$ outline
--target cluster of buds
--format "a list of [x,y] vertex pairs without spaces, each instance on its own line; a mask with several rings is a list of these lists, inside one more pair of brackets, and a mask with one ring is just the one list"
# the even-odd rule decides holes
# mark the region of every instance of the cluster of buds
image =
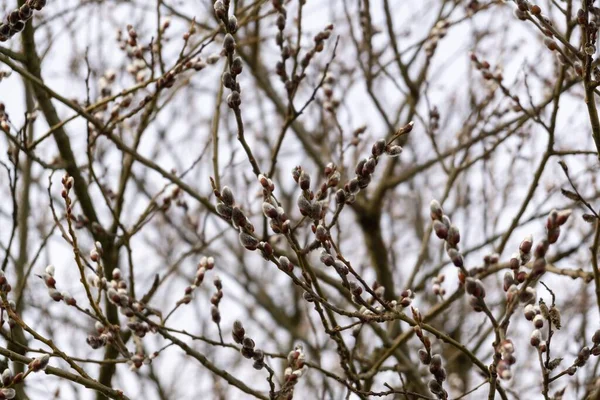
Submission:
[[[385,139],[380,139],[373,144],[369,158],[362,159],[356,164],[355,171],[356,176],[350,180],[345,184],[343,189],[339,189],[336,193],[336,201],[338,205],[344,204],[352,204],[355,200],[358,193],[362,190],[367,188],[371,181],[374,172],[380,157],[385,154],[391,157],[395,157],[401,154],[402,150],[401,146],[392,144],[392,140],[388,143]],[[401,129],[401,133],[409,133],[412,129],[415,123],[411,122]]]
[[112,280],[108,283],[104,277],[100,282],[102,288],[106,290],[106,296],[111,303],[118,307],[120,313],[130,319],[127,324],[127,325],[134,335],[138,337],[144,337],[150,330],[150,326],[146,323],[138,320],[135,314],[143,311],[144,307],[138,302],[131,298],[128,292],[126,281],[122,279],[120,268],[115,268],[112,272]]
[[442,365],[442,359],[440,355],[432,353],[432,347],[430,339],[424,334],[422,329],[419,325],[422,321],[422,316],[418,309],[412,309],[413,316],[417,324],[413,328],[416,335],[424,346],[418,352],[419,359],[423,365],[428,366],[429,372],[434,376],[428,383],[429,390],[439,399],[448,399],[448,394],[443,387],[443,383],[447,377],[446,369]]
[[29,370],[33,372],[37,372],[45,370],[49,363],[50,357],[48,354],[45,354],[32,360],[28,365]]
[[24,374],[21,372],[16,375],[13,375],[12,371],[8,368],[3,371],[0,378],[3,388],[0,389],[0,400],[7,399],[14,399],[16,395],[16,391],[10,387],[16,385],[20,383],[24,380]]
[[0,130],[7,132],[9,132],[10,128],[9,121],[9,116],[7,112],[6,113],[6,108],[4,103],[0,102]]
[[238,109],[241,104],[241,89],[236,77],[242,72],[243,64],[241,57],[235,56],[236,42],[233,35],[237,32],[238,26],[237,18],[233,15],[228,15],[230,2],[218,0],[214,4],[214,9],[215,15],[225,28],[226,32],[223,42],[223,51],[229,62],[229,69],[223,73],[222,78],[223,86],[231,91],[226,100],[229,107],[233,109]]
[[577,367],[581,367],[585,366],[591,355],[592,354],[590,349],[586,346],[584,346],[579,352],[577,357],[573,364],[573,365]]
[[[537,320],[534,322],[534,326],[539,329],[539,328],[543,327],[543,318],[541,314],[541,310],[539,306],[534,304],[529,304],[524,307],[523,312],[525,317],[527,321],[532,321]],[[538,315],[541,319],[542,323],[536,322],[539,321]]]
[[[196,32],[195,20],[191,22],[190,27],[182,36],[182,39],[187,43],[190,39]],[[163,24],[163,33],[170,25],[170,20],[165,20]]]
[[276,42],[280,49],[281,56],[281,60],[277,62],[275,71],[285,85],[286,88],[289,94],[293,91],[294,87],[293,83],[289,79],[286,69],[285,62],[290,57],[292,52],[289,46],[285,44],[284,31],[286,23],[287,11],[281,1],[273,1],[273,6],[277,12],[276,23],[278,31],[276,35]]
[[500,258],[499,254],[495,253],[491,254],[489,254],[484,256],[483,260],[485,268],[486,267],[488,267],[494,265],[498,263]]
[[560,226],[566,223],[571,213],[571,210],[567,210],[559,212],[555,210],[553,210],[548,217],[546,225],[547,233],[547,237],[536,246],[534,253],[534,258],[531,273],[532,277],[536,278],[542,275],[546,272],[546,267],[547,263],[545,257],[550,244],[552,244],[556,242],[560,234]]
[[461,269],[463,278],[467,275],[462,254],[458,251],[458,244],[460,241],[460,233],[458,228],[456,225],[452,224],[448,216],[444,214],[443,210],[439,202],[433,199],[430,204],[430,216],[432,220],[432,227],[437,237],[445,241],[446,252],[454,266]]
[[[346,264],[340,260],[337,259],[332,255],[325,249],[322,249],[320,256],[320,261],[326,266],[330,266],[334,268],[339,274],[344,276],[349,274],[349,270]],[[318,225],[321,226],[323,225]]]
[[172,88],[175,83],[176,78],[176,74],[180,73],[184,68],[184,64],[180,64],[173,70],[169,71],[163,76],[162,76],[157,80],[156,85],[157,90],[168,88]]
[[[487,81],[492,81],[501,84],[503,77],[502,73],[497,69],[494,71],[491,70],[491,66],[489,62],[484,60],[480,61],[476,54],[470,52],[470,58],[476,69],[481,72],[483,79]],[[520,104],[518,96],[508,94],[511,99],[517,104],[515,107],[515,111],[520,110]]]
[[538,349],[542,353],[547,352],[547,342],[542,340],[542,329],[544,326],[544,321],[548,321],[550,327],[554,326],[557,330],[561,328],[561,319],[559,310],[553,303],[549,309],[541,297],[538,303],[540,305],[528,304],[524,309],[524,315],[527,320],[533,322],[534,330],[531,335],[530,340],[530,344]]
[[71,306],[75,306],[77,303],[75,299],[66,291],[60,292],[56,289],[56,281],[54,277],[55,271],[55,267],[52,265],[48,265],[46,268],[42,278],[48,290],[48,294],[53,300],[57,302],[64,301],[67,305]]
[[93,349],[98,349],[105,346],[113,340],[113,333],[102,324],[101,322],[97,321],[95,325],[96,334],[92,334],[88,335],[86,341],[89,346]]
[[116,78],[116,73],[113,69],[109,69],[99,78],[98,83],[98,87],[100,91],[101,98],[106,98],[110,96],[112,92],[112,87],[115,82]]
[[287,359],[288,365],[284,372],[285,386],[290,393],[290,395],[293,391],[293,386],[297,383],[298,379],[302,377],[306,371],[307,367],[305,363],[305,354],[301,345],[297,345],[288,355]]
[[184,292],[184,296],[177,302],[177,305],[182,304],[189,304],[193,298],[192,295],[194,290],[201,285],[204,279],[207,270],[212,270],[214,267],[214,257],[202,257],[198,263],[194,281],[192,285],[186,287]]
[[341,174],[337,169],[336,165],[330,162],[326,166],[324,170],[324,174],[326,178],[326,182],[322,184],[320,189],[317,193],[317,197],[321,198],[325,197],[328,189],[336,187],[339,183],[341,178]]
[[173,186],[171,191],[162,199],[162,203],[161,211],[165,212],[174,204],[186,212],[189,208],[187,203],[183,195],[183,190],[178,186]]
[[0,42],[6,41],[19,32],[23,30],[27,21],[32,18],[34,10],[39,11],[46,5],[46,0],[28,0],[19,8],[15,9],[8,14],[5,21],[0,24]]
[[560,226],[564,225],[567,221],[572,212],[570,209],[560,211],[552,210],[550,214],[547,219],[546,225],[547,233],[547,239],[550,244],[554,244],[558,239],[560,235]]
[[2,385],[2,386],[7,387],[9,386],[18,384],[22,382],[24,378],[24,374],[21,372],[16,375],[14,375],[12,371],[8,368],[6,368],[1,375],[0,378]]
[[533,237],[530,233],[522,240],[519,246],[519,253],[513,254],[511,258],[509,264],[511,269],[515,274],[515,278],[520,273],[519,268],[527,264],[531,260],[532,256],[533,241]]
[[[192,69],[196,71],[200,71],[207,67],[208,59],[205,61],[199,56],[198,56],[186,61],[184,65],[186,70],[190,70]],[[216,60],[218,60],[220,56],[216,55]],[[215,58],[208,58],[211,60],[215,60]],[[214,65],[214,62],[210,63]]]
[[255,348],[255,341],[245,335],[245,330],[241,321],[237,320],[233,323],[232,336],[235,342],[242,345],[240,352],[245,358],[254,360],[253,367],[258,370],[262,370],[265,366],[264,357],[264,351]]
[[511,302],[515,300],[517,295],[520,302],[527,304],[535,303],[536,295],[535,289],[531,287],[527,287],[524,291],[519,291],[518,285],[526,281],[528,275],[525,271],[521,271],[520,267],[525,265],[530,261],[532,257],[533,239],[532,235],[527,235],[519,245],[519,253],[514,253],[509,260],[509,264],[511,271],[507,271],[504,275],[503,282],[503,289],[506,293],[508,302]]
[[529,13],[537,16],[541,16],[541,8],[537,5],[532,5],[529,0],[516,0],[517,6],[514,13],[517,18],[521,20],[525,20],[529,19]]
[[400,297],[398,303],[399,307],[405,308],[411,305],[415,295],[413,291],[409,289],[405,289],[400,293]]
[[126,68],[127,72],[139,83],[146,81],[150,75],[150,70],[147,63],[144,59],[144,53],[152,49],[148,46],[144,46],[139,43],[138,33],[132,25],[127,25],[126,30],[127,34],[123,36],[123,32],[119,29],[116,38],[120,48],[126,52],[127,57],[130,61]]
[[135,80],[135,81],[140,83],[145,81],[148,78],[149,74],[148,66],[144,60],[139,58],[135,58],[127,65],[126,70]]
[[439,41],[447,35],[449,24],[450,23],[446,20],[442,20],[444,19],[438,21],[434,27],[432,28],[431,33],[425,45],[424,49],[426,54],[428,58],[432,57],[438,45]]
[[514,355],[515,350],[514,345],[511,340],[506,339],[499,345],[499,353],[502,358],[498,363],[496,369],[499,377],[504,380],[510,380],[512,377],[511,366],[516,363],[516,359]]
[[144,321],[140,321],[139,319],[135,318],[129,318],[131,319],[127,322],[127,326],[130,331],[136,336],[142,338],[149,332],[154,330]]
[[367,126],[366,125],[362,125],[354,130],[352,134],[352,138],[350,142],[351,145],[356,147],[357,146],[358,146],[361,141],[361,137],[365,132],[367,128]]
[[[273,254],[272,246],[268,243],[259,241],[254,235],[254,226],[242,210],[235,204],[235,200],[233,193],[229,187],[225,186],[220,190],[213,186],[213,191],[218,201],[216,208],[217,213],[225,220],[232,223],[233,227],[239,230],[239,241],[245,248],[251,251],[259,249],[265,259],[269,259]],[[265,178],[267,185],[271,181]]]
[[67,173],[66,172],[61,181],[63,188],[61,192],[61,197],[65,200],[66,210],[66,214],[69,219],[72,219],[72,201],[69,195],[70,192],[73,187],[74,182],[74,178]]
[[432,291],[435,296],[442,296],[442,297],[446,294],[446,290],[442,286],[442,285],[445,280],[445,275],[444,275],[440,273],[440,274],[432,279]]
[[573,363],[565,372],[570,375],[574,375],[578,368],[585,366],[591,355],[596,357],[600,356],[600,329],[596,330],[592,337],[592,348],[585,346],[580,350],[576,358]]
[[[324,45],[325,40],[329,39],[334,28],[332,24],[325,26],[325,29],[317,33],[313,38],[314,44],[313,48],[306,53],[301,60],[301,64],[303,71],[306,70],[315,54],[323,51]],[[298,82],[304,77],[300,76],[294,79]]]
[[334,93],[333,88],[334,83],[335,84],[336,80],[333,74],[329,73],[324,77],[324,83],[322,87],[324,93],[326,98],[324,102],[323,101],[323,106],[327,112],[333,113],[340,105],[340,101],[333,96]]
[[211,309],[211,313],[212,321],[218,325],[221,320],[221,315],[218,307],[219,307],[220,302],[223,297],[222,285],[222,281],[218,277],[213,281],[214,285],[217,290],[213,295],[210,300],[212,305]]
[[320,191],[316,194],[310,189],[311,185],[311,179],[309,174],[300,166],[296,166],[292,171],[292,175],[294,180],[298,185],[302,191],[297,200],[297,205],[299,210],[302,215],[308,217],[313,220],[317,221],[323,218],[326,211],[323,202],[324,195],[328,187],[324,186],[320,189],[325,189],[325,191]]
[[429,111],[429,127],[431,131],[432,134],[436,132],[439,128],[439,124],[440,116],[438,108],[436,106],[432,106],[434,107]]
[[[275,233],[280,234],[286,234],[290,232],[290,225],[291,223],[286,214],[283,208],[281,207],[273,201],[270,195],[266,194],[262,207],[263,214],[269,219],[269,223],[271,228]],[[263,177],[266,181],[268,179]]]

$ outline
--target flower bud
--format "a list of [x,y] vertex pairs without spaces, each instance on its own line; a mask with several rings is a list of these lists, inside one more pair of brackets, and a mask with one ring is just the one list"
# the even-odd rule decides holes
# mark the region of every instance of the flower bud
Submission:
[[484,308],[483,309],[484,304],[482,300],[482,299],[475,297],[470,297],[469,302],[469,303],[475,312],[482,312]]
[[4,386],[7,386],[11,384],[13,377],[12,371],[8,368],[6,368],[2,374],[1,377],[2,382]]
[[15,389],[11,388],[4,388],[0,389],[0,399],[14,399],[16,395],[16,393]]
[[526,254],[527,254],[531,251],[533,244],[533,238],[531,234],[530,234],[522,241],[519,247],[520,252]]
[[241,244],[247,249],[252,251],[257,249],[259,243],[258,239],[257,239],[251,235],[242,231],[239,235],[239,239]]
[[401,146],[397,145],[393,145],[391,146],[387,146],[386,149],[386,154],[391,157],[395,157],[399,156],[402,152],[403,150]]
[[229,33],[227,33],[224,38],[223,47],[227,53],[232,53],[235,51],[236,45],[234,37]]
[[523,303],[527,304],[535,302],[536,296],[536,292],[534,288],[528,287],[527,287],[524,292],[520,293],[519,300]]
[[530,321],[531,321],[535,318],[536,314],[534,306],[531,304],[529,304],[524,307],[524,314],[526,319]]
[[451,247],[456,247],[456,246],[460,241],[460,234],[459,229],[455,225],[451,225],[448,231],[448,236],[446,240]]
[[435,232],[437,237],[443,240],[447,239],[448,235],[448,229],[445,224],[438,220],[434,220],[433,223],[433,228]]
[[229,32],[234,33],[237,31],[238,25],[237,19],[234,15],[230,15],[228,20],[227,27],[229,31]]
[[509,265],[511,269],[516,271],[518,270],[520,265],[519,260],[519,255],[516,253],[514,253],[511,257],[509,261]]
[[304,171],[302,171],[300,175],[298,183],[299,183],[301,189],[304,190],[309,190],[311,181],[310,180],[310,176]]
[[315,234],[317,240],[321,242],[325,242],[328,240],[329,236],[327,230],[323,225],[319,224],[316,229]]
[[221,191],[221,202],[222,200],[225,205],[232,207],[234,205],[235,199],[234,201],[234,196],[232,191],[228,186],[224,186]]
[[34,372],[37,372],[45,369],[49,362],[50,358],[49,354],[45,354],[40,357],[34,359],[29,365],[30,369]]
[[293,266],[292,264],[287,257],[283,256],[280,256],[279,259],[279,268],[286,272],[292,272],[293,270]]
[[333,256],[326,251],[324,249],[321,253],[320,257],[320,261],[327,266],[330,266],[334,265],[335,260]]
[[465,289],[467,293],[475,297],[480,299],[485,298],[485,290],[482,283],[479,279],[476,279],[469,277],[466,280]]
[[264,202],[262,206],[263,213],[266,217],[271,218],[277,218],[278,216],[278,212],[276,207],[271,204],[267,202]]
[[546,260],[543,258],[536,258],[534,262],[532,268],[532,276],[537,277],[541,276],[542,275],[546,272]]
[[380,156],[385,151],[386,145],[386,140],[384,139],[378,139],[380,140],[376,141],[372,148],[372,155],[376,157]]
[[592,342],[597,345],[600,344],[600,329],[598,330],[596,330],[592,337]]
[[430,204],[430,215],[432,220],[441,220],[443,216],[443,211],[440,204],[437,200],[432,200]]
[[425,349],[419,349],[418,354],[420,361],[425,365],[429,365],[432,359],[430,353]]
[[503,288],[505,292],[514,284],[515,284],[514,275],[512,272],[507,271],[504,275],[503,286]]
[[428,384],[428,388],[431,392],[432,393],[438,396],[442,396],[446,392],[445,391],[442,386],[437,380],[433,379],[431,380],[430,380]]
[[560,226],[563,225],[567,221],[570,216],[572,212],[572,210],[568,209],[558,212],[558,214],[556,219],[556,223]]
[[447,248],[447,253],[454,266],[461,268],[464,266],[464,261],[461,253],[455,249],[453,248]]
[[227,10],[226,10],[222,0],[217,0],[214,4],[214,10],[215,14],[218,19],[222,19],[226,17],[227,13]]
[[236,320],[233,325],[232,334],[233,338],[236,343],[242,343],[243,340],[245,335],[245,329],[244,329],[241,321],[237,320]]

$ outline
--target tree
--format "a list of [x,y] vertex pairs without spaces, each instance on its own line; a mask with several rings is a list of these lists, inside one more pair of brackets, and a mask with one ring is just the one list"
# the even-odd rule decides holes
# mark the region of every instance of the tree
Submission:
[[2,398],[137,399],[224,398],[422,399],[599,398],[600,300],[598,184],[600,125],[596,104],[600,74],[596,45],[600,13],[593,1],[395,0],[315,0],[79,1],[12,0],[1,4],[6,17],[0,25],[0,121],[3,175],[0,179],[1,313]]

